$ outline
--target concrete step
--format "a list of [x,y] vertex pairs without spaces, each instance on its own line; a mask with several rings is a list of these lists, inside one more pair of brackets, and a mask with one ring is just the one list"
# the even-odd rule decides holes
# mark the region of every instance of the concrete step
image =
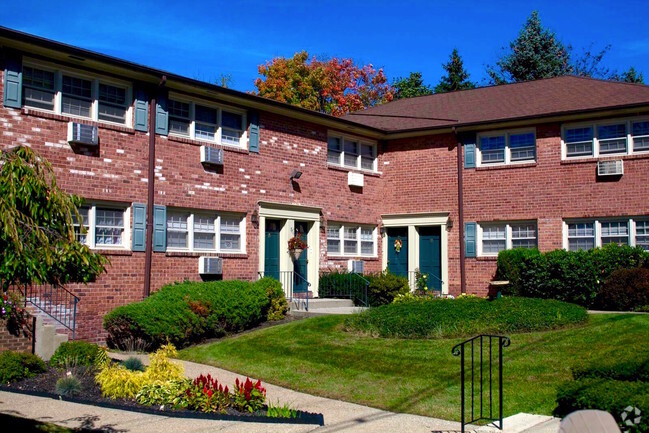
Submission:
[[316,310],[324,309],[354,307],[354,302],[350,299],[344,299],[324,298],[315,299],[309,300],[309,311]]
[[304,318],[311,317],[329,315],[339,315],[337,314],[349,315],[359,313],[367,309],[364,307],[341,307],[337,308],[329,308],[317,309],[313,310],[309,307],[309,311],[299,310],[293,310],[289,312],[290,316]]
[[[523,413],[519,413],[503,419],[503,433],[557,433],[561,419],[550,416]],[[492,424],[479,427],[475,429],[476,433],[495,433],[500,431]]]

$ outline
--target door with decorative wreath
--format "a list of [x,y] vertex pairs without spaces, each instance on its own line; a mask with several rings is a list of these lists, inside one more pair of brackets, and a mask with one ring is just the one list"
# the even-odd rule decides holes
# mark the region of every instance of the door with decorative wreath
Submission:
[[392,273],[399,276],[408,277],[408,231],[407,227],[399,227],[397,228],[388,228],[387,245],[388,252],[387,257],[387,268]]

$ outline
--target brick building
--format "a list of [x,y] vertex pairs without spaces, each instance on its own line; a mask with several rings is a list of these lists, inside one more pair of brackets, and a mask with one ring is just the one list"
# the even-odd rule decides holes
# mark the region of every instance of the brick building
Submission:
[[[140,299],[168,282],[212,278],[198,264],[205,257],[221,257],[219,279],[256,279],[261,274],[292,278],[294,291],[305,289],[318,296],[318,274],[329,269],[350,267],[352,261],[362,261],[366,273],[386,269],[412,278],[417,267],[431,275],[430,284],[445,293],[485,293],[494,274],[496,253],[505,248],[538,246],[541,250],[589,248],[612,242],[649,247],[649,87],[572,77],[565,77],[400,100],[339,119],[10,30],[0,28],[3,68],[0,149],[29,145],[53,164],[59,186],[86,199],[82,212],[87,231],[79,230],[78,239],[110,258],[109,271],[92,284],[68,287],[79,297],[77,338],[103,341],[102,316],[114,307]],[[297,262],[291,260],[285,243],[296,233],[302,233],[309,246]],[[147,230],[151,251],[147,252]]]

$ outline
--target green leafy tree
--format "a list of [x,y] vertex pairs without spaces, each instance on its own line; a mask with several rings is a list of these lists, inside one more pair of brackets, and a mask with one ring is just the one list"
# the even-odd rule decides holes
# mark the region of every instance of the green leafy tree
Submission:
[[515,40],[510,43],[510,52],[506,53],[501,59],[496,62],[496,66],[487,66],[487,72],[493,84],[534,80],[571,74],[573,69],[570,63],[570,49],[563,45],[554,32],[542,26],[537,10],[533,11]]
[[622,82],[633,83],[644,84],[643,74],[636,71],[634,67],[630,67],[630,69],[620,74],[616,74],[613,78],[614,80]]
[[0,220],[2,227],[0,234],[0,283],[4,293],[13,285],[52,283],[87,282],[94,280],[96,276],[104,272],[107,259],[79,243],[75,238],[73,219],[81,220],[78,209],[82,199],[65,192],[58,187],[50,164],[28,147],[18,147],[4,151],[0,155]]
[[411,72],[408,77],[399,77],[394,80],[392,86],[394,87],[395,91],[394,99],[404,99],[413,97],[429,95],[433,93],[433,89],[429,85],[424,84],[421,72]]
[[473,89],[477,85],[469,80],[469,73],[464,69],[463,61],[456,48],[454,48],[450,56],[448,63],[442,65],[446,73],[440,80],[440,81],[434,90],[435,93],[450,92],[460,90]]

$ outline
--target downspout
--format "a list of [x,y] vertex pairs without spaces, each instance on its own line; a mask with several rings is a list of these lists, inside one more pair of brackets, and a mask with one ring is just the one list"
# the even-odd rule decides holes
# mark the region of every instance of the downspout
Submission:
[[156,98],[158,90],[166,84],[166,76],[162,76],[157,89],[151,95],[149,108],[149,137],[148,178],[147,185],[148,185],[146,226],[145,247],[144,293],[145,298],[149,296],[151,292],[150,286],[151,280],[152,254],[153,228],[153,214],[154,202],[155,180],[155,141],[156,135],[155,131],[156,123],[156,106],[157,102]]
[[460,266],[461,288],[461,293],[466,294],[466,281],[465,260],[464,223],[463,200],[463,179],[462,156],[462,145],[459,139],[455,126],[452,129],[457,141],[457,160],[458,182],[458,216],[459,234]]

